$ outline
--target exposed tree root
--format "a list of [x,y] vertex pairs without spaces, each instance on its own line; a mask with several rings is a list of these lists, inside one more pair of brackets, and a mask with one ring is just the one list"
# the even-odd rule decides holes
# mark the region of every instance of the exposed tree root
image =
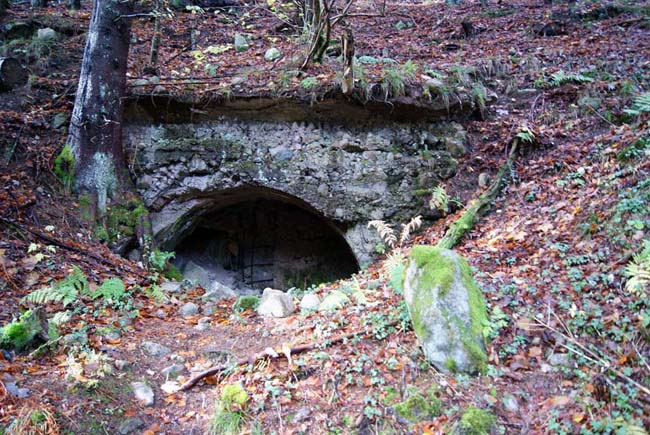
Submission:
[[515,154],[517,150],[518,140],[514,139],[511,146],[507,161],[501,166],[495,178],[489,186],[486,191],[473,201],[469,205],[458,219],[452,223],[443,237],[438,242],[436,246],[441,248],[452,249],[462,238],[465,234],[471,230],[480,217],[488,211],[492,202],[500,192],[506,184],[505,180],[515,158]]
[[[324,348],[358,336],[371,334],[374,330],[363,330],[341,335],[318,343],[310,343],[289,348],[285,348],[279,353],[271,349],[265,349],[264,351],[244,357],[233,363],[215,366],[204,371],[196,375],[180,386],[179,390],[182,391],[188,390],[195,386],[198,382],[204,378],[220,374],[230,369],[241,366],[254,364],[258,361],[268,358],[274,360],[284,357],[290,360],[291,355],[298,354],[316,349]],[[400,322],[394,321],[386,324],[384,327],[390,327],[395,326]]]

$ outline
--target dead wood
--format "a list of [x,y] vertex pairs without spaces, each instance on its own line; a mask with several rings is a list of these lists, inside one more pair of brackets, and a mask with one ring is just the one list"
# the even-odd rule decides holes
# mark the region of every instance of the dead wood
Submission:
[[[190,389],[196,385],[199,381],[207,377],[218,375],[229,369],[245,365],[252,365],[259,361],[267,358],[274,360],[284,357],[289,358],[290,355],[298,354],[316,349],[320,349],[331,346],[352,338],[363,335],[371,334],[374,330],[362,330],[340,335],[330,339],[317,343],[309,343],[293,347],[279,353],[271,349],[266,349],[263,351],[240,359],[233,363],[227,364],[222,364],[208,369],[196,375],[180,386],[180,391],[185,391]],[[386,324],[384,327],[390,327],[395,326],[400,322],[394,321]]]

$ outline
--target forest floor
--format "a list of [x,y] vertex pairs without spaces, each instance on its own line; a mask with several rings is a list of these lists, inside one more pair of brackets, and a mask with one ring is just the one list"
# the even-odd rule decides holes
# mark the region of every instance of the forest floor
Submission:
[[[0,324],[7,324],[29,305],[21,298],[40,288],[65,279],[78,266],[93,288],[113,277],[122,279],[128,291],[111,301],[79,298],[66,307],[70,318],[59,326],[61,337],[51,351],[0,355],[0,433],[22,425],[48,434],[147,433],[187,434],[204,432],[212,423],[223,385],[240,383],[250,396],[242,433],[449,433],[470,404],[496,415],[492,433],[646,433],[650,424],[650,296],[625,290],[624,267],[650,237],[650,115],[634,99],[650,89],[650,2],[580,2],[556,5],[523,0],[485,6],[471,1],[457,7],[431,2],[387,2],[385,15],[351,17],[357,56],[366,56],[354,95],[358,100],[422,97],[427,80],[443,80],[448,98],[460,87],[476,95],[477,116],[464,123],[469,135],[468,155],[459,161],[461,176],[451,180],[445,189],[465,205],[478,191],[478,174],[496,173],[514,136],[530,138],[519,155],[507,186],[493,207],[456,249],[468,259],[489,304],[489,369],[483,376],[443,375],[426,363],[400,307],[401,297],[378,261],[350,279],[312,289],[321,297],[336,288],[357,296],[353,303],[332,313],[297,313],[285,319],[269,319],[231,309],[235,300],[222,300],[214,312],[181,317],[177,309],[191,300],[204,309],[201,289],[165,294],[160,302],[150,295],[151,273],[138,264],[118,257],[92,238],[92,227],[77,214],[78,204],[54,174],[53,165],[66,140],[66,125],[73,103],[90,11],[69,12],[62,4],[35,12],[19,5],[9,11],[2,23],[25,21],[34,28],[51,27],[60,35],[55,43],[30,37],[5,41],[0,55],[11,54],[30,66],[29,84],[0,98],[2,158],[0,162]],[[135,24],[129,71],[130,93],[189,95],[221,100],[250,94],[315,100],[336,92],[340,62],[335,48],[320,64],[298,72],[306,46],[299,32],[282,30],[275,6],[251,5],[181,14],[165,19],[158,70],[145,75],[153,23],[144,19]],[[199,370],[233,359],[246,358],[271,347],[281,356],[245,365],[182,392],[173,389]],[[441,402],[441,409],[414,424],[396,415],[395,405],[414,390]],[[436,243],[460,210],[417,233],[405,246]],[[155,404],[145,407],[133,396],[133,381],[153,386]],[[233,48],[234,32],[249,34],[250,48],[241,54]],[[319,348],[284,358],[287,347],[320,344]],[[273,62],[264,61],[264,53],[274,45],[283,55]],[[332,337],[358,332],[358,336],[327,346]],[[377,12],[371,3],[358,3],[356,13]],[[388,77],[401,76],[405,89],[394,89]],[[60,302],[47,305],[48,315],[63,311]],[[473,23],[472,35],[461,34],[463,21]],[[168,349],[151,349],[144,342],[158,343]],[[492,93],[497,101],[483,108]]]

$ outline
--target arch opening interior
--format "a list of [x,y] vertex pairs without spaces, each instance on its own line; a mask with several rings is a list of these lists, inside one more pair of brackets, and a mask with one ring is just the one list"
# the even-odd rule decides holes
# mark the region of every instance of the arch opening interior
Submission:
[[[301,288],[346,277],[358,271],[359,267],[355,257],[346,241],[333,224],[304,207],[277,198],[272,195],[247,194],[234,195],[217,207],[199,217],[193,228],[175,247],[176,255],[175,264],[186,276],[198,281],[208,290],[214,281],[226,285],[239,293],[271,287],[281,289],[296,287]],[[196,269],[202,271],[197,276]]]

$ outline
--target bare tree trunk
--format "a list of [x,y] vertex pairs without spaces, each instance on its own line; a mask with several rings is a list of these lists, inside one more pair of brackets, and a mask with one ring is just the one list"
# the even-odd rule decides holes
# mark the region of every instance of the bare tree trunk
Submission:
[[46,0],[30,0],[31,9],[32,8],[42,8],[47,7],[48,1]]
[[131,189],[131,184],[123,157],[121,120],[123,109],[123,100],[126,89],[126,74],[130,37],[130,18],[126,18],[132,11],[132,3],[121,0],[95,0],[83,59],[68,140],[74,156],[75,188],[82,194],[88,194],[96,201],[99,217],[104,216],[108,201]]
[[81,0],[69,0],[69,8],[73,10],[77,10],[81,9]]
[[343,68],[342,86],[341,87],[344,95],[351,95],[354,89],[354,70],[353,66],[355,49],[353,36],[351,28],[347,27],[345,33],[341,36],[342,42]]

